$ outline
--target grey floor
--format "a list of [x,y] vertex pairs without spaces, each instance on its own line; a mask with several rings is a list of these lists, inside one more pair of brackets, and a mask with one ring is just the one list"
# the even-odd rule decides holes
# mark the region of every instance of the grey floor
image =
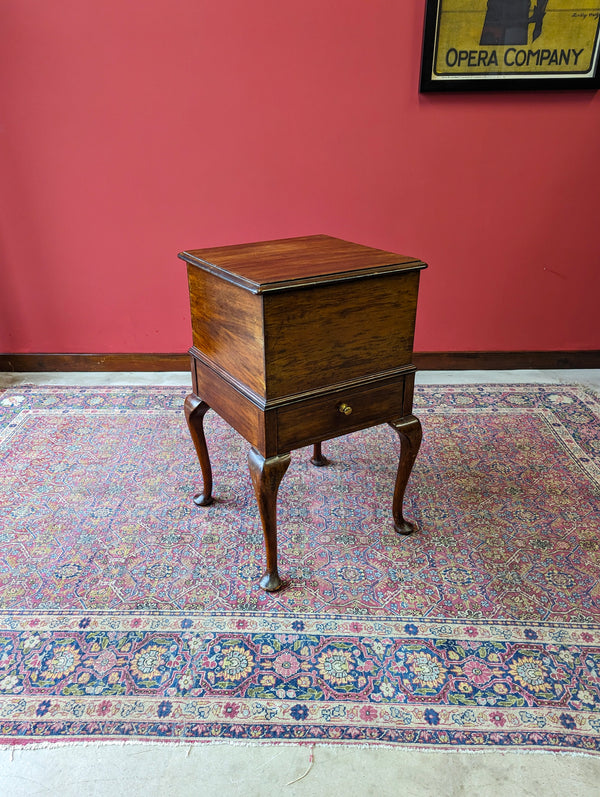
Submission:
[[[456,797],[460,795],[480,795],[486,797],[517,797],[530,795],[588,797],[600,796],[600,757],[544,753],[504,753],[432,752],[339,745],[309,747],[274,745],[247,746],[236,744],[89,744],[29,749],[0,750],[0,795],[15,797],[35,795],[60,795],[65,797],[107,795],[134,797],[183,797],[189,795],[231,795],[235,797],[269,797],[275,793],[313,797],[343,794],[347,797],[401,795],[405,797]],[[421,372],[417,381],[422,384],[548,383],[580,383],[600,392],[600,370]],[[190,385],[188,373],[135,373],[100,373],[22,374],[0,373],[0,387],[30,384],[99,385],[113,384]]]

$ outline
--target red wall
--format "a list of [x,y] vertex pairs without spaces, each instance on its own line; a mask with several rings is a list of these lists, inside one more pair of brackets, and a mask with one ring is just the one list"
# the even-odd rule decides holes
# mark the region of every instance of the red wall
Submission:
[[185,267],[175,256],[182,249],[323,232],[366,244],[418,256],[431,264],[423,276],[416,345],[419,351],[600,349],[599,297],[600,161],[600,95],[589,92],[456,96],[418,95],[418,83],[424,0],[101,0],[2,0],[0,7],[0,59],[4,85],[0,103],[0,350],[7,352],[167,352],[187,350],[190,340]]

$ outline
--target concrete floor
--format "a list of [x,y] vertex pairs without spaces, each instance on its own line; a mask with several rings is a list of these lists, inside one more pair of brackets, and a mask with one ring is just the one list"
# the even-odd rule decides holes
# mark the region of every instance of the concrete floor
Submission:
[[[566,370],[460,371],[423,371],[417,373],[416,380],[418,384],[469,384],[502,383],[577,383],[600,390],[600,369],[586,369]],[[191,386],[190,373],[186,372],[65,372],[48,373],[30,372],[24,373],[0,372],[0,388],[26,384],[69,385],[106,385],[110,384],[131,385],[174,385]]]
[[[187,744],[89,744],[30,749],[0,750],[0,795],[19,797],[36,795],[136,797],[176,797],[214,795],[261,797],[277,793],[310,797],[344,794],[348,797],[400,795],[407,797],[457,797],[461,795],[480,795],[484,797],[525,797],[531,795],[550,797],[597,797],[600,793],[600,757],[570,754],[495,752],[484,753],[419,751],[344,745],[305,747],[291,745]],[[600,370],[493,371],[422,372],[417,375],[419,384],[528,383],[582,383],[600,392]],[[14,374],[0,373],[0,387],[28,384],[101,385],[111,384],[190,385],[188,373],[116,373]]]

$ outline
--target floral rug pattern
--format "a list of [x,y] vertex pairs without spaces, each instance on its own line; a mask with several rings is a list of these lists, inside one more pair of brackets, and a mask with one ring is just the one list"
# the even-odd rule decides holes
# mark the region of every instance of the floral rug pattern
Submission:
[[391,504],[398,450],[396,433],[384,425],[323,444],[330,467],[313,468],[308,449],[294,452],[278,500],[280,572],[286,583],[282,592],[268,596],[257,587],[264,560],[262,533],[246,463],[247,444],[212,412],[205,417],[217,500],[211,507],[196,508],[190,497],[201,488],[201,475],[182,415],[183,388],[92,388],[20,387],[0,392],[0,739],[6,743],[84,739],[223,739],[390,744],[600,751],[600,402],[595,394],[579,387],[556,385],[418,388],[415,403],[425,436],[406,495],[406,515],[418,523],[418,532],[405,539],[392,531]]

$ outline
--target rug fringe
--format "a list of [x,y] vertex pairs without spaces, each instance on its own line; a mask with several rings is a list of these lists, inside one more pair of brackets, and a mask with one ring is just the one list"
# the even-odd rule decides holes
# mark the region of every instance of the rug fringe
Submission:
[[26,740],[0,741],[0,753],[10,752],[12,762],[15,752],[80,747],[138,747],[174,746],[187,749],[186,757],[190,757],[193,747],[212,747],[216,746],[250,748],[311,748],[310,766],[302,777],[306,776],[314,763],[314,749],[319,748],[334,750],[348,749],[369,750],[379,749],[396,751],[400,755],[404,753],[424,753],[430,755],[507,755],[511,754],[571,757],[598,757],[600,753],[592,750],[587,751],[556,749],[530,749],[513,746],[506,748],[491,746],[484,748],[476,748],[453,746],[432,746],[400,744],[352,742],[347,741],[333,742],[312,741],[300,742],[280,741],[271,739],[259,740],[227,739],[214,739],[88,739],[66,741],[62,740],[39,742],[30,742]]

